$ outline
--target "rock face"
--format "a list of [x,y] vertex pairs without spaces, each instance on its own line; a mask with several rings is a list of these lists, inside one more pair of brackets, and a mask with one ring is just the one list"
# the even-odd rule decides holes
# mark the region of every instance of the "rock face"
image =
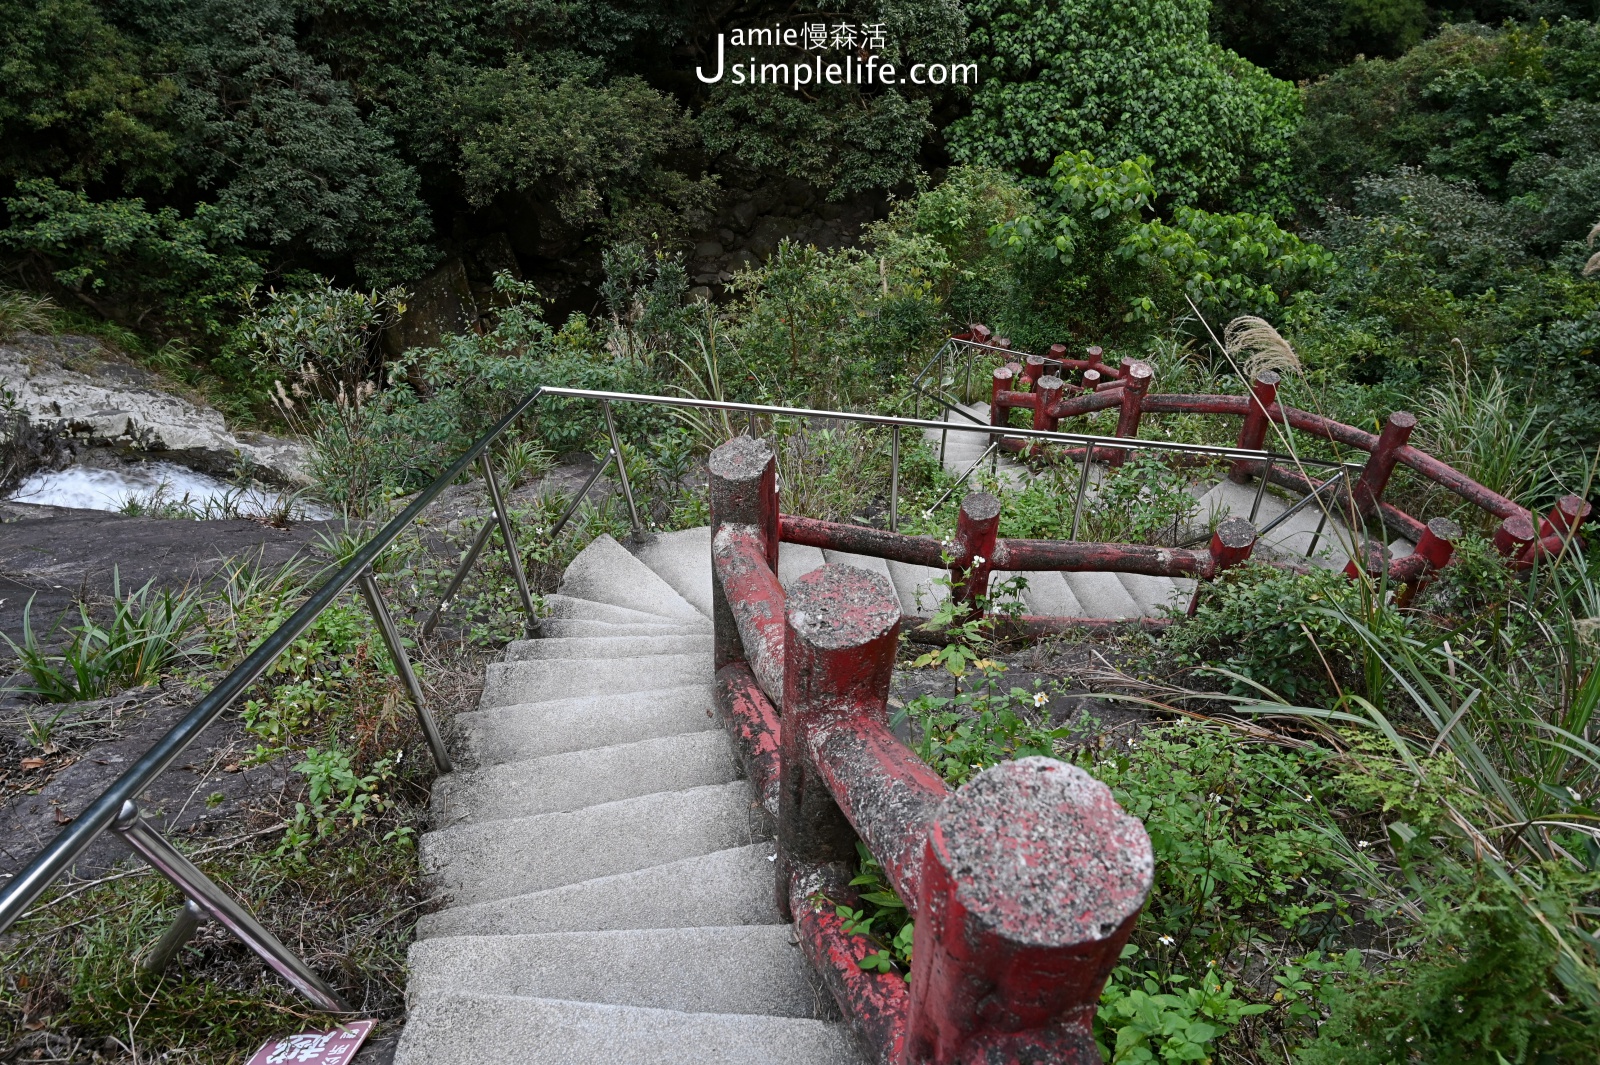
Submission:
[[53,426],[76,443],[150,453],[210,473],[225,475],[246,464],[262,479],[296,487],[310,482],[305,469],[305,445],[263,433],[230,431],[220,411],[174,392],[174,386],[93,339],[79,336],[48,337],[25,335],[0,347],[0,381],[36,426]]

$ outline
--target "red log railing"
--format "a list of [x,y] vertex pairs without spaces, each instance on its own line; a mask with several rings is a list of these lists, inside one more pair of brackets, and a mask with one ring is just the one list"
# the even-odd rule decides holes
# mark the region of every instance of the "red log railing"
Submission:
[[[901,623],[898,599],[884,576],[841,564],[827,564],[780,589],[774,567],[781,529],[823,540],[837,531],[862,547],[862,529],[777,517],[773,455],[764,441],[745,437],[718,447],[710,461],[717,712],[737,742],[743,767],[777,824],[774,896],[793,921],[800,945],[877,1061],[885,1065],[1050,1062],[1081,1065],[1100,1062],[1090,1026],[1100,992],[1153,884],[1152,848],[1141,824],[1120,810],[1106,787],[1078,768],[1037,756],[994,766],[955,793],[890,732],[886,708]],[[917,923],[911,977],[865,971],[860,963],[879,946],[868,937],[846,931],[837,908],[860,905],[850,879],[857,839],[867,844]],[[958,554],[973,563],[976,551],[998,551],[986,501],[969,496]],[[927,558],[927,537],[873,540],[872,546]]]
[[[1442,541],[1424,522],[1382,500],[1396,466],[1403,466],[1501,520],[1493,540],[1496,547],[1519,570],[1561,555],[1576,537],[1591,508],[1578,496],[1563,497],[1536,530],[1533,515],[1519,505],[1408,443],[1418,419],[1411,412],[1393,411],[1378,435],[1276,401],[1280,375],[1269,371],[1256,376],[1249,396],[1149,394],[1154,372],[1147,363],[1126,358],[1115,369],[1104,363],[1099,347],[1089,348],[1086,360],[1067,359],[1064,345],[1052,345],[1048,359],[1014,351],[1005,338],[993,339],[987,327],[975,326],[952,337],[951,343],[990,350],[1014,359],[991,372],[990,424],[998,429],[1008,426],[1012,409],[1031,411],[1031,428],[1057,430],[1062,419],[1114,408],[1119,410],[1115,436],[1134,439],[1143,413],[1188,413],[1238,416],[1243,420],[1236,445],[1243,449],[1261,450],[1270,424],[1281,424],[1370,455],[1348,499],[1358,516],[1378,518],[1416,543],[1428,537],[1432,561],[1399,565],[1374,557],[1403,588],[1400,595],[1407,603],[1416,595],[1418,574],[1448,564],[1454,541]],[[1298,471],[1272,467],[1267,473],[1268,481],[1308,492],[1314,485]],[[1241,485],[1261,473],[1262,461],[1240,460],[1232,464],[1228,477]],[[1100,447],[1094,457],[1117,465],[1130,452]],[[1014,440],[1001,443],[1010,450],[1038,453],[1037,444]],[[1065,379],[1071,373],[1082,374],[1078,383]]]

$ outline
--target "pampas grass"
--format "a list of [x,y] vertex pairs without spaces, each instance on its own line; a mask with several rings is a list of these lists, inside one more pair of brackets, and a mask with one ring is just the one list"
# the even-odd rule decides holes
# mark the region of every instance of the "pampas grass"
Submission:
[[1241,316],[1230,322],[1224,331],[1224,345],[1229,355],[1236,360],[1243,359],[1239,368],[1247,382],[1255,380],[1260,374],[1270,371],[1301,373],[1302,367],[1297,355],[1289,344],[1270,323],[1256,316]]
[[[1600,273],[1600,252],[1595,252],[1588,260],[1582,269],[1582,276],[1587,277]],[[1600,222],[1597,222],[1588,234],[1587,243],[1592,248],[1597,238],[1600,234]]]

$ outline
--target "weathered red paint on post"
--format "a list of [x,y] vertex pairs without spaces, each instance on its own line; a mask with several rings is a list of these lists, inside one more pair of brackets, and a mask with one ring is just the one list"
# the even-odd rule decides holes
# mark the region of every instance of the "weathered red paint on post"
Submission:
[[1030,354],[1025,357],[1023,368],[1023,377],[1028,383],[1030,391],[1035,387],[1039,379],[1045,374],[1045,359],[1041,356]]
[[[1275,404],[1280,377],[1275,371],[1266,371],[1256,376],[1251,386],[1250,403],[1237,439],[1236,446],[1241,449],[1262,450],[1270,418],[1269,412]],[[1237,460],[1231,467],[1228,476],[1234,483],[1243,484],[1247,483],[1259,464],[1246,460]]]
[[1048,350],[1048,357],[1058,368],[1066,359],[1067,347],[1063,344],[1052,344]]
[[1087,361],[1087,367],[1096,369],[1104,377],[1109,376],[1109,369],[1103,360],[1103,349],[1097,345],[1091,345],[1086,349]]
[[1536,529],[1532,520],[1525,512],[1506,517],[1497,528],[1493,536],[1493,544],[1499,554],[1515,560],[1537,537]]
[[1582,524],[1592,511],[1592,506],[1576,494],[1570,494],[1561,498],[1552,508],[1548,515],[1540,521],[1539,534],[1541,538],[1554,535],[1564,535],[1568,537],[1575,535]]
[[1002,404],[1001,393],[1011,391],[1015,374],[1009,367],[1004,366],[994,369],[992,377],[990,408],[990,425],[997,426],[1006,424],[1007,416],[1006,408]]
[[1224,570],[1241,564],[1249,559],[1257,540],[1257,532],[1253,523],[1243,517],[1231,516],[1218,524],[1208,547],[1208,552],[1213,564],[1211,576]]
[[[1142,409],[1142,402],[1153,380],[1153,369],[1146,361],[1128,359],[1124,361],[1122,377],[1124,385],[1118,420],[1114,435],[1123,438],[1137,438]],[[1111,466],[1119,466],[1124,462],[1130,452],[1114,449],[1108,455]]]
[[1417,423],[1415,415],[1406,411],[1395,411],[1388,417],[1375,447],[1358,480],[1353,492],[1356,505],[1362,515],[1372,515],[1376,510],[1398,459],[1398,450],[1406,445]]
[[977,776],[945,803],[928,833],[916,912],[917,928],[904,1061],[908,1065],[1060,1063],[1064,1065],[1097,1065],[1101,1061],[1092,1037],[1092,1020],[1104,982],[1117,961],[1152,885],[1153,857],[1144,826],[1118,808],[1109,790],[1082,770],[1048,758],[1030,757],[993,767]]
[[786,619],[784,686],[779,802],[776,901],[786,917],[789,913],[789,889],[796,866],[855,860],[855,832],[810,759],[808,747],[811,732],[837,719],[884,717],[900,624],[898,599],[885,576],[834,562],[799,578],[789,588]]
[[1032,429],[1046,431],[1055,431],[1058,420],[1051,412],[1052,408],[1061,401],[1065,388],[1065,381],[1054,374],[1042,376],[1035,382],[1036,399]]
[[[1390,567],[1391,575],[1397,575],[1402,585],[1395,595],[1395,606],[1406,608],[1426,586],[1432,574],[1450,562],[1456,541],[1461,537],[1462,530],[1459,524],[1450,519],[1441,517],[1430,520],[1412,555]],[[1413,563],[1403,569],[1401,563]]]
[[1364,575],[1377,579],[1390,571],[1390,552],[1386,546],[1374,540],[1367,540],[1361,544],[1355,557],[1350,558],[1343,570],[1344,575],[1354,581]]
[[[715,529],[712,540],[714,603],[716,588],[722,590],[736,638],[750,669],[768,695],[781,706],[784,663],[784,593],[775,573],[767,566],[762,538],[755,526],[724,524]],[[732,663],[721,663],[717,669]]]
[[1093,391],[1106,378],[1100,369],[1090,368],[1084,371],[1081,381],[1083,389],[1087,391]]
[[980,324],[975,324],[971,326],[971,335],[973,340],[977,342],[986,344],[991,342],[992,336],[992,332],[986,325]]
[[880,948],[877,943],[863,935],[847,933],[836,911],[840,905],[859,910],[861,903],[857,889],[851,886],[849,869],[836,866],[802,866],[797,868],[790,887],[790,907],[794,916],[796,941],[871,1053],[870,1060],[885,1065],[896,1065],[902,1056],[909,1001],[909,986],[899,973],[878,973],[862,969],[860,962]]
[[950,563],[951,595],[956,602],[976,606],[977,599],[987,594],[989,574],[993,568],[993,555],[997,537],[1000,503],[996,497],[986,492],[977,492],[964,497],[958,515],[957,532],[951,548],[952,559]]
[[740,662],[723,667],[715,676],[715,702],[719,724],[734,740],[741,767],[767,811],[775,817],[777,813],[780,761],[781,724],[776,709],[761,687],[747,664]]
[[[776,466],[771,448],[764,439],[740,435],[714,449],[708,460],[708,482],[713,538],[720,525],[734,524],[752,527],[762,538],[760,556],[769,560],[769,568],[775,569],[777,545]],[[747,658],[720,579],[713,579],[714,669]]]

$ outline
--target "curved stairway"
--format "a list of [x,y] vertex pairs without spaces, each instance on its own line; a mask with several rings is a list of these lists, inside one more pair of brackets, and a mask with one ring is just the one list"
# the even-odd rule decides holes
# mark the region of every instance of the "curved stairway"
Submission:
[[[1020,596],[1027,614],[1104,618],[1127,618],[1159,615],[1163,608],[1186,606],[1195,585],[1192,580],[1135,574],[1100,572],[1077,573],[1037,572],[1025,574],[1029,584]],[[1343,569],[1349,561],[1353,534],[1336,515],[1330,515],[1319,537],[1316,532],[1323,514],[1314,503],[1302,509],[1262,538],[1256,550],[1264,557],[1278,557],[1327,568]],[[1242,486],[1223,477],[1191,488],[1198,501],[1192,525],[1202,529],[1232,514],[1248,518],[1255,503],[1256,485]],[[961,477],[988,448],[990,438],[984,433],[940,431],[926,428],[923,440],[938,454],[944,434],[943,467],[954,476]],[[1030,467],[1002,451],[997,464],[998,479],[1007,487],[1019,488],[1035,475]],[[1263,496],[1255,522],[1263,528],[1294,505],[1270,488]],[[945,420],[953,424],[989,424],[989,404],[980,402],[947,412]],[[1391,558],[1405,557],[1414,549],[1410,541],[1399,539],[1388,545]],[[1105,467],[1097,463],[1090,473],[1090,496],[1104,477]],[[1310,558],[1305,557],[1315,538],[1316,550]],[[996,572],[996,581],[1012,575]]]
[[709,542],[705,528],[658,538],[636,557],[608,536],[594,542],[569,566],[538,639],[511,644],[503,661],[490,665],[479,710],[457,717],[458,743],[471,767],[439,780],[433,795],[433,829],[420,840],[422,862],[450,907],[422,918],[409,958],[408,1019],[395,1060],[402,1065],[786,1063],[856,1065],[860,1051],[776,911],[769,817],[738,773],[730,742],[712,718]]

